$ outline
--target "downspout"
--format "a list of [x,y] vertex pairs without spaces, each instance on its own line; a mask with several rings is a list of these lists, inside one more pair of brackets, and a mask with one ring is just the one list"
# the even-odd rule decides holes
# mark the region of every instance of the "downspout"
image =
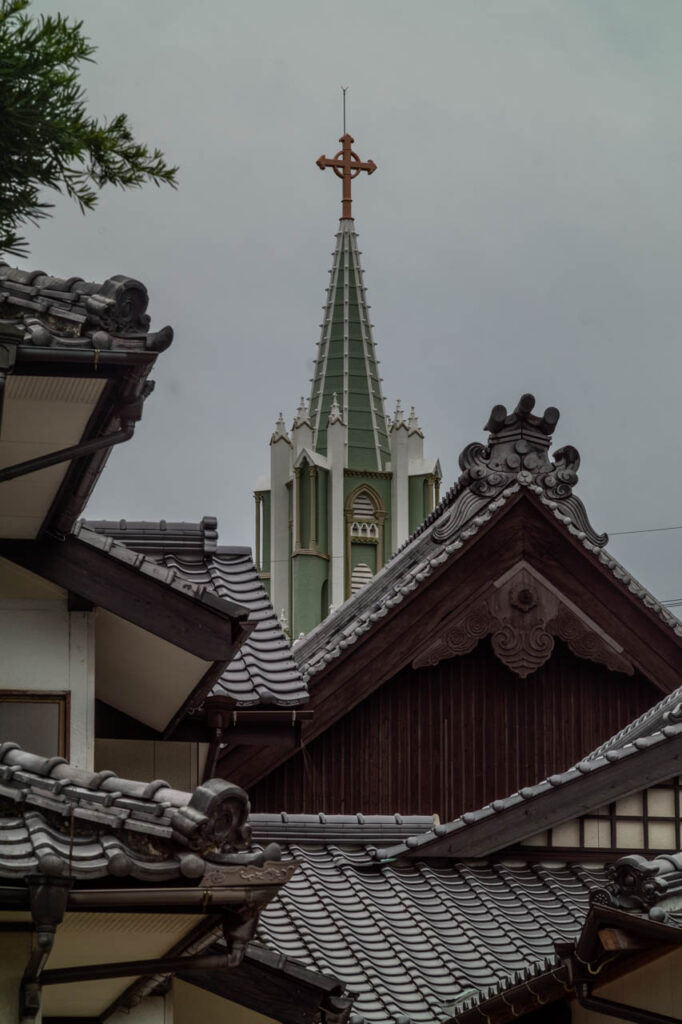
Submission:
[[41,1000],[41,976],[43,969],[53,947],[57,927],[61,922],[65,913],[72,882],[68,877],[43,874],[28,877],[27,881],[30,909],[36,933],[36,940],[23,976],[20,988],[19,1024],[33,1024],[40,1012]]
[[8,376],[12,371],[14,367],[16,359],[16,347],[13,345],[0,344],[0,435],[2,430],[2,422],[4,401],[6,381]]
[[90,454],[103,448],[109,448],[131,439],[134,432],[134,423],[129,423],[120,431],[84,442],[10,466],[0,470],[0,483],[47,468],[51,466]]
[[596,976],[615,959],[612,955],[597,965],[597,961],[589,962],[589,952],[586,959],[579,957],[574,943],[556,943],[555,947],[568,972],[568,984],[574,988],[578,1002],[587,1009],[605,1016],[634,1022],[634,1024],[682,1024],[682,1018],[665,1015],[641,1008],[621,1003],[592,994],[592,988],[596,981]]
[[110,448],[132,438],[136,424],[142,417],[144,396],[140,395],[128,402],[118,409],[116,414],[121,421],[121,429],[113,433],[95,438],[7,467],[0,469],[0,483],[87,455],[105,448]]

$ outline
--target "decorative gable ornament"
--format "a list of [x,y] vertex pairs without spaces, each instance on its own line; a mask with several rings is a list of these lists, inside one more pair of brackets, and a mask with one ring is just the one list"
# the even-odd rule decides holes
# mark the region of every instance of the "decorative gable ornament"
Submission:
[[669,915],[673,914],[673,920],[678,919],[680,903],[682,896],[682,854],[658,855],[650,860],[639,854],[626,855],[608,868],[608,882],[606,886],[593,889],[590,898],[591,905],[605,906],[647,914],[650,919],[668,924]]
[[448,514],[433,528],[432,537],[436,543],[445,543],[455,535],[462,525],[510,487],[525,486],[541,496],[544,502],[561,513],[574,528],[596,547],[604,547],[608,540],[607,534],[598,534],[590,524],[584,504],[572,491],[578,480],[579,454],[573,446],[564,446],[550,459],[548,450],[560,413],[555,407],[548,407],[542,417],[534,415],[535,397],[527,394],[522,396],[513,413],[508,416],[506,406],[495,405],[484,429],[489,431],[488,445],[472,442],[461,453],[459,462],[462,473],[455,486],[456,496]]
[[465,613],[446,620],[439,637],[419,653],[412,663],[415,668],[437,665],[440,661],[472,652],[483,638],[490,636],[492,649],[498,659],[517,675],[524,679],[541,667],[551,656],[557,639],[562,640],[577,657],[602,663],[610,670],[632,675],[635,669],[621,647],[578,609],[527,563],[522,562],[492,584],[485,597]]

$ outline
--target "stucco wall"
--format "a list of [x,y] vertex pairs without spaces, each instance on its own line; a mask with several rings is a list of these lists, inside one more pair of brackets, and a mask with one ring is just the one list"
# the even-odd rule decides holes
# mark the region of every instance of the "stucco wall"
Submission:
[[66,593],[0,559],[0,649],[3,653],[0,668],[0,690],[64,691],[70,694],[69,757],[73,765],[90,769],[94,767],[94,626],[92,612],[69,612]]
[[111,770],[121,777],[145,781],[151,781],[158,778],[164,779],[174,788],[191,791],[201,782],[209,744],[169,741],[160,742],[145,740],[124,740],[98,739],[96,745],[95,770]]
[[[5,1024],[14,1024],[19,1021],[19,991],[21,979],[30,955],[32,937],[30,933],[24,932],[7,932],[0,934],[0,1020]],[[40,1014],[35,1023],[40,1024]]]
[[173,1024],[229,1024],[271,1024],[275,1019],[255,1012],[198,987],[175,979],[173,986],[174,1004]]
[[[678,1018],[682,1001],[682,950],[677,950],[632,972],[624,977],[595,990],[594,995]],[[626,1024],[618,1018],[612,1018],[584,1009],[575,1001],[572,1005],[572,1024],[603,1024],[607,1020],[614,1024]]]

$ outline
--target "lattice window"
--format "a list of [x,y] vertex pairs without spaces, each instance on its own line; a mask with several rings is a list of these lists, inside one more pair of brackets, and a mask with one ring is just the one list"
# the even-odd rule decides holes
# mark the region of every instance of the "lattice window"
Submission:
[[365,563],[359,563],[354,568],[351,575],[351,594],[355,594],[367,583],[374,577],[370,567]]
[[676,852],[682,848],[681,805],[681,779],[676,777],[670,781],[628,796],[581,817],[561,824],[526,841],[523,845],[548,849],[574,849],[611,851]]

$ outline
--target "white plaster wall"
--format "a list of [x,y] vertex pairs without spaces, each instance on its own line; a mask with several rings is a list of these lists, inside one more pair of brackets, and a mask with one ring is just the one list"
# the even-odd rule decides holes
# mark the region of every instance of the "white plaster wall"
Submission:
[[69,688],[71,697],[70,750],[70,762],[78,767],[94,770],[95,727],[95,631],[94,612],[69,612]]
[[98,739],[96,745],[95,770],[113,770],[119,777],[144,781],[163,779],[173,788],[188,791],[193,790],[201,783],[209,745],[179,741],[167,741]]
[[65,691],[70,693],[70,760],[77,766],[91,769],[94,764],[94,631],[93,614],[89,612],[69,612],[66,597],[46,598],[25,598],[1,597],[0,602],[0,690]]
[[174,1001],[174,1024],[272,1024],[276,1018],[263,1015],[201,988],[175,978],[173,985]]

